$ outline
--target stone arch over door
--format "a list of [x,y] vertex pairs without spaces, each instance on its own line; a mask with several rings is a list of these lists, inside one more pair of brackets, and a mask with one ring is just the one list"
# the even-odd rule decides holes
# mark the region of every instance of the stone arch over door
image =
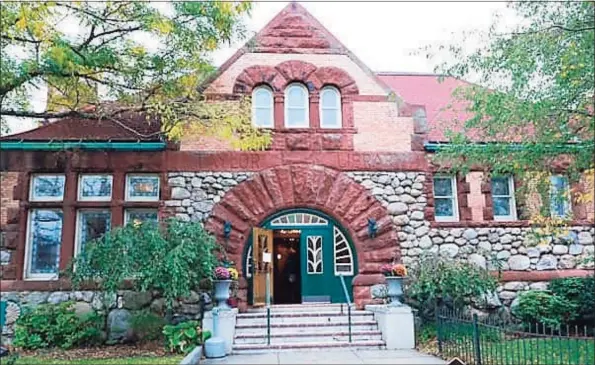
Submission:
[[[252,228],[261,225],[266,218],[279,211],[295,208],[308,208],[321,211],[336,220],[347,232],[352,239],[358,263],[358,271],[353,281],[353,295],[358,306],[365,305],[371,299],[370,286],[383,282],[384,278],[380,273],[380,266],[394,259],[400,260],[400,253],[396,231],[386,208],[361,185],[342,172],[322,166],[299,164],[269,168],[256,173],[249,179],[239,184],[225,194],[221,200],[215,205],[209,218],[206,223],[206,229],[215,235],[226,251],[230,260],[234,261],[239,271],[243,271],[242,257],[245,245]],[[368,237],[368,218],[376,219],[377,225],[376,237]],[[244,280],[240,286],[239,296],[242,301],[246,301],[246,284]],[[231,231],[228,238],[223,236],[225,222],[231,223]]]

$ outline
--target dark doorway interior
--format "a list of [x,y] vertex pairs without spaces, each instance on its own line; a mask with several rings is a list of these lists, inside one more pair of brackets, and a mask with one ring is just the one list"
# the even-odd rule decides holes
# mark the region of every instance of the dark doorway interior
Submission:
[[301,282],[300,259],[300,252],[299,245],[301,232],[298,230],[276,230],[274,233],[273,248],[274,246],[274,277],[273,282],[274,292],[274,296],[273,300],[275,304],[297,304],[301,303]]

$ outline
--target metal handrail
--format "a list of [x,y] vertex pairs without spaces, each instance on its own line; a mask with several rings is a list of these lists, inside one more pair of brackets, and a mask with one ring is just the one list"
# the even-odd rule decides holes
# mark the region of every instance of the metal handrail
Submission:
[[352,330],[351,315],[351,311],[352,303],[348,293],[347,287],[343,275],[339,275],[343,289],[344,294],[348,312],[348,337],[350,344],[352,341]]

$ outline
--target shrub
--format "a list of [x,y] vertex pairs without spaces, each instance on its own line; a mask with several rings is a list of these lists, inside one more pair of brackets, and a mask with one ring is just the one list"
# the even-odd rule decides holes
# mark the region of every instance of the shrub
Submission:
[[519,294],[518,300],[518,304],[511,308],[513,314],[527,324],[535,323],[539,323],[547,326],[556,328],[561,325],[572,321],[576,315],[576,304],[570,301],[561,296],[554,295],[547,291],[534,290],[536,291],[527,291]]
[[59,304],[44,304],[31,309],[25,309],[16,323],[13,346],[20,348],[31,349],[54,347],[59,347],[66,349],[74,347],[101,343],[103,339],[102,333],[103,317],[94,312],[78,318],[75,312],[73,302],[66,302]]
[[[72,280],[73,286],[77,288],[89,281],[95,281],[101,290],[107,293],[114,293],[132,277],[133,291],[157,291],[165,300],[166,309],[171,310],[176,298],[186,296],[205,278],[211,279],[217,262],[216,252],[219,248],[213,236],[209,235],[199,222],[184,222],[174,219],[169,219],[160,226],[151,223],[129,224],[124,227],[114,229],[99,239],[85,244],[85,250],[74,259],[67,273]],[[76,266],[76,270],[71,269]]]
[[147,310],[143,310],[133,313],[131,320],[131,325],[136,338],[141,341],[153,341],[161,338],[163,334],[163,328],[166,323],[165,319],[161,316]]
[[163,327],[163,334],[165,335],[166,343],[166,347],[168,351],[186,354],[193,350],[197,346],[201,345],[206,340],[211,337],[210,331],[202,331],[198,321],[187,321],[174,325],[167,325]]
[[411,266],[409,273],[411,281],[405,288],[406,300],[415,308],[421,311],[422,316],[430,317],[436,307],[444,305],[456,308],[460,308],[495,290],[497,285],[496,279],[491,276],[488,271],[466,261],[456,260],[433,254],[423,254],[417,264]]
[[595,317],[594,309],[595,307],[595,276],[590,276],[586,277],[561,278],[553,280],[549,283],[548,290],[554,295],[563,298],[572,303],[576,308],[576,314],[573,324],[592,324]]

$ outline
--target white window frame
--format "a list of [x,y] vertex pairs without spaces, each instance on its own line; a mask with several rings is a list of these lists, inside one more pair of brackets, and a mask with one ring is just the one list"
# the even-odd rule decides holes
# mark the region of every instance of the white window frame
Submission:
[[506,178],[508,183],[509,195],[494,195],[491,191],[492,197],[492,201],[494,201],[494,198],[509,198],[509,205],[510,215],[498,216],[494,214],[494,220],[499,221],[516,221],[517,219],[516,205],[514,185],[514,180],[512,176],[496,176],[496,178]]
[[124,212],[124,225],[127,225],[130,219],[130,213],[131,211],[140,212],[153,212],[157,213],[157,221],[159,221],[159,213],[157,208],[126,208]]
[[75,256],[81,253],[81,235],[82,221],[81,214],[84,212],[108,212],[110,215],[110,220],[109,224],[110,230],[112,225],[111,214],[111,208],[92,208],[90,209],[81,209],[77,210],[76,219],[75,243]]
[[[286,128],[308,128],[310,124],[309,117],[309,92],[307,88],[303,85],[299,83],[292,83],[285,88],[284,109],[284,124]],[[305,120],[299,125],[296,124],[292,125],[289,124],[288,113],[289,109],[297,109],[299,108],[289,106],[289,97],[288,99],[289,91],[294,88],[298,88],[302,90],[305,94],[305,104],[301,109],[305,109]]]
[[[252,95],[252,123],[255,127],[260,128],[274,128],[274,96],[272,90],[267,86],[258,86],[253,90]],[[257,122],[256,115],[256,109],[264,109],[268,107],[270,118],[270,125],[262,125]],[[269,97],[269,105],[267,106],[256,105],[255,98],[256,93],[263,90],[266,91]]]
[[[439,216],[434,214],[435,221],[440,222],[455,222],[459,221],[458,197],[457,196],[457,186],[455,177],[451,175],[434,175],[432,181],[432,187],[435,201],[438,198],[445,198],[452,199],[453,205],[453,216]],[[434,183],[434,178],[448,178],[451,183],[451,188],[453,196],[438,196],[435,194]]]
[[[568,217],[572,215],[572,205],[571,200],[570,183],[568,177],[564,175],[560,174],[556,174],[551,176],[550,177],[550,216],[553,218],[564,218]],[[552,179],[557,177],[558,178],[563,178],[566,182],[566,191],[562,193],[565,193],[566,197],[564,204],[565,215],[559,216],[551,207],[551,198],[554,194],[554,185]]]
[[[113,191],[113,175],[109,174],[79,174],[78,189],[78,197],[77,197],[79,201],[109,201],[112,199]],[[83,197],[82,193],[83,191],[82,187],[84,178],[88,177],[108,177],[110,181],[111,187],[109,196],[101,197]]]
[[[49,210],[63,213],[62,214],[62,224],[61,237],[64,229],[64,213],[62,209],[50,208],[35,208],[29,210],[27,220],[26,242],[25,249],[24,276],[24,280],[28,281],[45,280],[50,281],[59,279],[59,272],[60,270],[58,262],[58,272],[51,274],[31,274],[32,248],[32,244],[31,240],[32,236],[32,222],[33,212],[37,210]],[[62,247],[62,241],[60,244],[60,251]],[[62,240],[62,237],[59,238]]]
[[[321,89],[319,100],[319,111],[320,127],[330,129],[338,129],[342,128],[342,105],[341,94],[337,88],[333,86],[326,86]],[[332,108],[324,107],[322,100],[324,94],[329,92],[333,92],[337,100],[337,108]],[[338,124],[334,125],[325,125],[324,115],[323,110],[336,110],[338,120]]]
[[[126,175],[125,192],[125,200],[133,202],[146,201],[159,201],[160,198],[161,180],[160,176],[158,174],[142,173],[133,173]],[[157,197],[132,197],[129,195],[129,191],[130,179],[134,177],[153,177],[157,178]]]
[[[63,174],[49,174],[43,173],[41,174],[32,174],[30,180],[30,185],[29,200],[33,202],[59,202],[64,200],[64,196],[66,189],[66,176]],[[62,195],[61,197],[37,197],[35,194],[35,179],[42,176],[53,177],[61,177],[63,182]]]

